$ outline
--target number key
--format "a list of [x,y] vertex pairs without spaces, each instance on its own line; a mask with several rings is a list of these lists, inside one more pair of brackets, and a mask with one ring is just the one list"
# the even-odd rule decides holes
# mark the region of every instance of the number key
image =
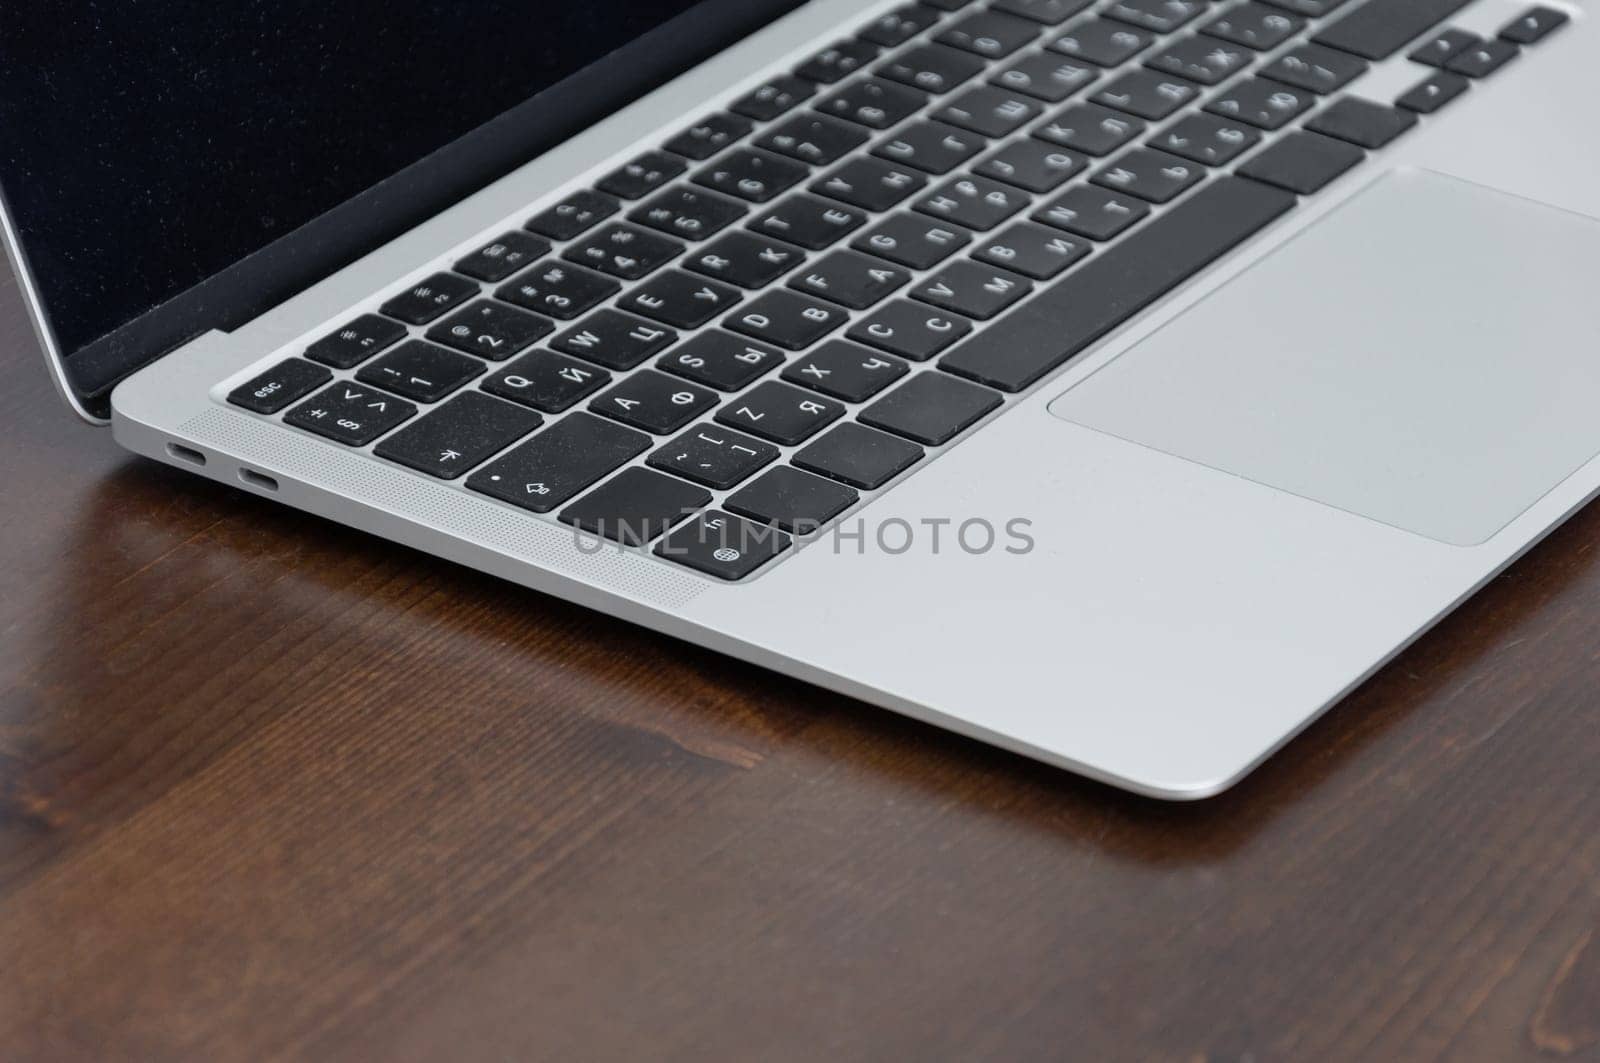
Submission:
[[547,319],[497,302],[482,300],[461,309],[428,330],[426,338],[458,350],[494,361],[501,361],[525,349],[555,329],[554,324]]
[[587,266],[626,280],[641,279],[668,262],[683,250],[684,245],[674,240],[630,225],[613,224],[572,246],[563,255],[567,260]]
[[497,298],[564,320],[570,320],[593,308],[620,291],[622,285],[608,277],[579,267],[548,261],[497,290]]

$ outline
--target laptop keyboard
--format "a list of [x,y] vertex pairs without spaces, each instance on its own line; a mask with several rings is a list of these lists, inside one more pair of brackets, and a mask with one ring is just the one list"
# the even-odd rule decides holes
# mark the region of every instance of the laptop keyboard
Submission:
[[[741,580],[793,548],[792,536],[819,528],[921,463],[1023,392],[1455,99],[1567,21],[1559,10],[1535,6],[1489,41],[1443,24],[1469,0],[924,0],[895,10],[605,176],[361,316],[232,392],[234,405],[416,471],[723,580]],[[1418,79],[1391,107],[1344,94],[1369,68],[1405,49]]]

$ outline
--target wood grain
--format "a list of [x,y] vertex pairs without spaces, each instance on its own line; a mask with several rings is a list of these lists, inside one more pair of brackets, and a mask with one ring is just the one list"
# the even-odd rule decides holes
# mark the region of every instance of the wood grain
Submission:
[[1201,806],[1171,807],[1123,795],[119,453],[108,435],[79,425],[55,402],[8,285],[0,294],[0,809],[0,1055],[9,1060],[1001,1059],[1166,1060],[1600,1060],[1600,509],[1582,513],[1235,792]]

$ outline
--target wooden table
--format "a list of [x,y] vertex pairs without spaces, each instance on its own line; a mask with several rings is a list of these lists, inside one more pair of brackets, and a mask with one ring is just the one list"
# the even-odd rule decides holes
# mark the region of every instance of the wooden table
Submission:
[[1245,784],[1211,803],[1176,807],[1134,798],[126,455],[57,404],[8,281],[0,287],[0,959],[0,1055],[7,1060],[1039,1059],[1168,1060],[1600,1059],[1600,506],[1581,514]]

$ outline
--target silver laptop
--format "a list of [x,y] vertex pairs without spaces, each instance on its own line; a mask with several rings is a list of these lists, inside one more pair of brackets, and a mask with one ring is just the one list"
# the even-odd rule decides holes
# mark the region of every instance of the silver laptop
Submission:
[[582,6],[488,0],[463,9],[396,0],[252,14],[228,8],[177,23],[143,5],[68,4],[9,17],[0,51],[0,174],[7,245],[62,395],[137,453],[1057,766],[1158,798],[1199,799],[1231,785],[1600,490],[1600,31],[1579,3],[1503,0],[630,0]]

